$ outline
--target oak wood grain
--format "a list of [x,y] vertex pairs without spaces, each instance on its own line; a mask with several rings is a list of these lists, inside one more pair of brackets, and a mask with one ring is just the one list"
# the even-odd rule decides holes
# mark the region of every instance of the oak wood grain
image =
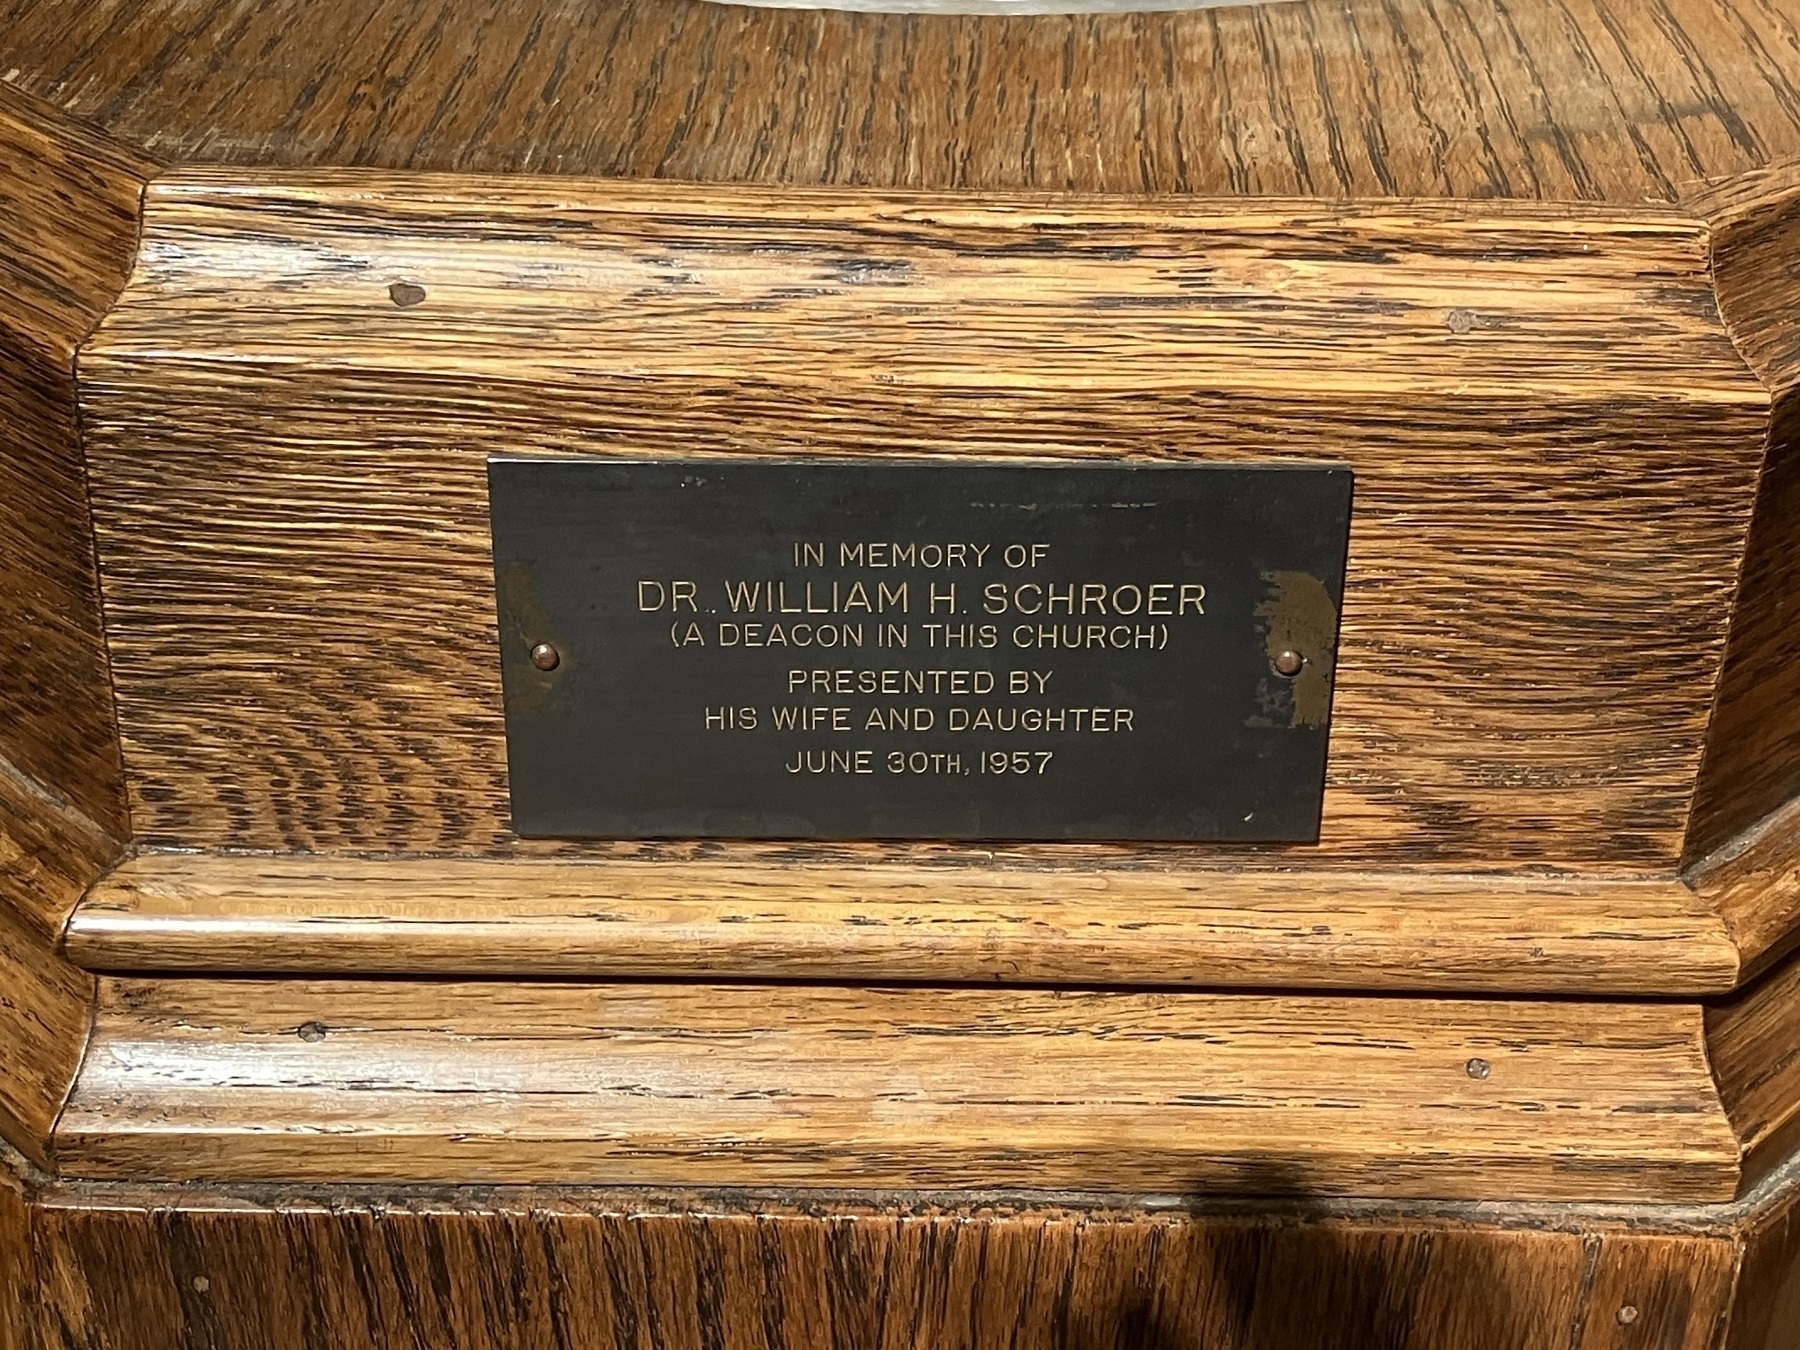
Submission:
[[81,815],[60,804],[0,761],[0,909],[8,910],[22,924],[47,942],[59,941],[69,917],[88,885],[119,857],[124,847]]
[[1800,151],[1800,17],[1790,0],[1677,0],[1624,4],[1571,0],[1392,0],[1374,5],[1322,0],[1176,14],[967,18],[769,10],[680,0],[459,0],[263,0],[259,3],[11,0],[0,6],[0,75],[172,161],[265,166],[329,165],[883,187],[1263,195],[1672,200],[1687,181],[1742,172]]
[[1793,958],[1735,996],[1706,1009],[1707,1049],[1723,1103],[1741,1143],[1746,1176],[1753,1178],[1781,1163],[1800,1141],[1800,959]]
[[107,1178],[848,1185],[1219,1192],[1287,1189],[1270,1178],[1287,1171],[1315,1194],[1682,1202],[1728,1200],[1737,1190],[1737,1147],[1707,1069],[1698,1006],[919,989],[104,979],[92,1046],[55,1140],[65,1175]]
[[49,941],[23,923],[10,909],[0,906],[0,1136],[41,1167],[52,1164],[51,1133],[75,1078],[88,1039],[95,978],[66,961]]
[[1789,1190],[1747,1224],[1725,1350],[1781,1350],[1794,1341],[1794,1328],[1800,1327],[1800,1195]]
[[148,166],[141,158],[94,135],[53,109],[0,83],[0,634],[0,755],[115,833],[126,832],[126,810],[105,654],[73,379],[75,350],[122,287],[135,250],[139,196]]
[[1740,958],[1716,913],[1678,880],[1472,879],[1396,874],[871,865],[834,867],[765,860],[622,862],[149,854],[139,855],[94,884],[69,922],[65,946],[74,961],[97,970],[341,974],[714,978],[1362,988],[1646,995],[1720,993],[1736,985]]
[[36,1287],[35,1264],[32,1260],[28,1226],[29,1214],[26,1192],[21,1176],[10,1164],[14,1155],[0,1155],[0,1350],[36,1350],[36,1346],[28,1347],[25,1339],[27,1316],[34,1323],[38,1321],[36,1301],[27,1294]]
[[1754,976],[1788,955],[1800,937],[1800,801],[1780,809],[1690,874],[1689,880],[1704,907],[1721,919],[1740,958],[1739,980]]
[[[33,1327],[45,1347],[106,1345],[159,1350],[197,1344],[323,1350],[340,1345],[662,1347],[677,1350],[959,1347],[975,1350],[1205,1346],[1210,1350],[1490,1350],[1567,1350],[1571,1346],[1713,1347],[1724,1330],[1736,1257],[1779,1210],[1779,1198],[1750,1214],[1675,1223],[1653,1207],[1529,1213],[1514,1205],[1458,1214],[1393,1207],[1338,1214],[1325,1202],[1196,1202],[1182,1210],[985,1197],[954,1207],[903,1197],[773,1195],[512,1188],[450,1194],[391,1188],[178,1188],[65,1182],[43,1188],[30,1213],[46,1276],[32,1290]],[[1751,1339],[1751,1320],[1737,1318],[1733,1350],[1774,1350],[1785,1341]],[[1763,1280],[1781,1276],[1763,1246]]]
[[41,1166],[51,1160],[50,1133],[72,1083],[88,1037],[94,978],[67,961],[57,949],[62,926],[87,885],[116,859],[122,847],[84,818],[51,799],[0,760],[0,1136]]
[[[489,452],[1065,455],[1348,460],[1358,473],[1323,835],[1303,856],[1354,865],[1669,871],[1679,858],[1765,437],[1769,397],[1719,324],[1699,221],[1655,208],[1269,204],[1007,200],[337,174],[259,181],[188,172],[152,186],[139,270],[83,356],[83,401],[118,702],[140,835],[149,844],[292,850],[510,851],[483,462]],[[1192,858],[1196,851],[1062,849],[1045,858]],[[386,293],[395,280],[425,288],[425,302],[398,309]]]
[[1699,859],[1794,798],[1800,790],[1800,334],[1791,300],[1800,284],[1800,168],[1788,163],[1714,187],[1695,203],[1709,218],[1714,277],[1720,311],[1738,347],[1774,397],[1767,452],[1732,616],[1732,629],[1693,810],[1687,853]]

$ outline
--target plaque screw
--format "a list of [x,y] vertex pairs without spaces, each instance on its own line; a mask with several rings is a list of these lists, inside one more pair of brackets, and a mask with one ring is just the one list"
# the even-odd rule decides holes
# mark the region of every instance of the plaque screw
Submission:
[[390,300],[396,307],[404,309],[418,305],[426,299],[427,293],[425,289],[413,282],[398,281],[391,284],[388,289]]
[[560,665],[560,653],[556,647],[548,643],[538,643],[531,648],[530,657],[532,664],[541,671],[552,671]]
[[1290,649],[1281,651],[1274,659],[1273,665],[1277,673],[1285,677],[1292,677],[1297,675],[1305,664],[1302,654]]
[[1469,1059],[1465,1067],[1468,1075],[1471,1079],[1484,1080],[1491,1075],[1491,1064],[1484,1059],[1478,1057]]

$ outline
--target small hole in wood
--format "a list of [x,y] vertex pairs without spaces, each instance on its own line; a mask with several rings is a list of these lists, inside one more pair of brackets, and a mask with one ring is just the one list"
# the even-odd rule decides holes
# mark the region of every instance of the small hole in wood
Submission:
[[326,1025],[318,1021],[310,1021],[300,1025],[296,1033],[301,1040],[310,1043],[316,1043],[325,1039],[328,1033]]
[[1490,1063],[1484,1059],[1477,1057],[1468,1060],[1465,1069],[1469,1077],[1479,1080],[1485,1080],[1490,1076],[1492,1069]]
[[393,282],[388,289],[389,298],[395,306],[401,308],[409,308],[417,305],[426,299],[427,293],[423,287],[411,282]]

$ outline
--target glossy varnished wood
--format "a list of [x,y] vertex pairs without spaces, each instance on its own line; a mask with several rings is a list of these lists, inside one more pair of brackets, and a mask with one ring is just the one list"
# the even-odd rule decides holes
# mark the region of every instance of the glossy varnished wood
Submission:
[[171,160],[259,165],[328,165],[908,187],[1353,196],[1671,200],[1687,180],[1738,173],[1800,150],[1800,18],[1790,0],[1662,0],[1654,4],[1551,0],[1393,0],[1376,6],[1327,0],[1177,14],[1011,18],[937,18],[762,10],[684,0],[463,0],[276,0],[226,7],[204,1],[10,0],[0,8],[0,74]]
[[87,1041],[94,990],[94,978],[65,959],[57,948],[60,929],[85,887],[116,857],[121,847],[89,822],[43,794],[0,762],[0,1137],[42,1165],[51,1159],[50,1134],[74,1079]]
[[148,163],[0,83],[0,634],[0,757],[118,834],[126,830],[124,788],[113,721],[76,409],[73,355],[121,287],[135,252],[139,197]]
[[241,1179],[501,1181],[1065,1188],[1194,1192],[1282,1190],[1390,1196],[1721,1201],[1738,1191],[1739,1151],[1708,1070],[1697,1005],[903,989],[670,985],[573,985],[104,979],[92,1047],[56,1135],[59,1167],[72,1176]]
[[29,1324],[44,1350],[91,1345],[148,1350],[200,1345],[312,1350],[373,1345],[792,1350],[962,1347],[966,1350],[1153,1350],[1197,1345],[1212,1350],[1637,1350],[1785,1350],[1792,1342],[1776,1313],[1778,1239],[1793,1201],[1777,1192],[1753,1207],[1705,1210],[1334,1206],[1330,1203],[1037,1199],[988,1195],[951,1210],[927,1197],[500,1188],[456,1195],[395,1188],[173,1188],[65,1183],[35,1189],[27,1222],[41,1279],[27,1292]]
[[1349,873],[1310,878],[1296,872],[1144,868],[812,864],[778,857],[611,862],[240,856],[143,853],[92,887],[68,925],[67,951],[92,969],[434,975],[974,981],[1690,995],[1728,991],[1737,982],[1741,956],[1711,904],[1679,881],[1467,878]]
[[[83,356],[83,404],[118,701],[140,838],[157,844],[285,849],[510,850],[483,468],[489,452],[1077,455],[1348,460],[1358,473],[1323,836],[1296,859],[1492,870],[1537,866],[1673,872],[1682,844],[1765,440],[1769,397],[1719,323],[1701,221],[1654,209],[1318,205],[964,199],[334,175],[267,183],[189,173],[153,185],[139,270]],[[387,295],[395,280],[423,286],[427,299],[402,310]]]

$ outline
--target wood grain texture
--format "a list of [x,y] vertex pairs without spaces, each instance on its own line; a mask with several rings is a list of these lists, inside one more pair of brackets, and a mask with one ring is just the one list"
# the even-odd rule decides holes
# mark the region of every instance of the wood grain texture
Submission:
[[1687,849],[1690,858],[1700,858],[1800,794],[1800,323],[1795,323],[1793,298],[1800,293],[1800,168],[1788,164],[1715,188],[1697,203],[1711,222],[1713,267],[1720,309],[1733,338],[1774,397],[1767,455],[1733,611],[1732,632],[1696,796]]
[[1720,919],[1740,956],[1739,980],[1750,978],[1786,957],[1800,937],[1800,801],[1779,810],[1688,876],[1702,906]]
[[1394,0],[1372,5],[1324,0],[1183,14],[1009,18],[943,18],[761,10],[689,0],[464,0],[452,6],[429,0],[86,0],[8,0],[0,6],[0,75],[174,161],[266,165],[328,165],[884,187],[1277,195],[1672,200],[1687,181],[1742,172],[1800,151],[1800,17],[1791,0]]
[[10,909],[0,906],[0,1136],[42,1168],[52,1165],[52,1131],[75,1077],[88,1039],[95,978],[66,961],[49,941],[23,923]]
[[50,1133],[70,1089],[87,1040],[95,980],[64,959],[57,947],[61,928],[86,886],[116,858],[121,847],[84,818],[48,798],[0,761],[0,1137],[43,1166],[50,1160]]
[[[44,1275],[34,1290],[33,1325],[46,1349],[166,1350],[196,1345],[314,1350],[375,1345],[736,1350],[1166,1350],[1203,1345],[1208,1350],[1549,1350],[1718,1346],[1742,1235],[1735,1225],[1683,1231],[1649,1209],[1525,1220],[1511,1207],[1463,1217],[1393,1210],[1337,1216],[1316,1205],[1198,1203],[1183,1211],[983,1198],[955,1208],[888,1198],[834,1196],[827,1209],[802,1197],[515,1189],[448,1196],[393,1189],[242,1191],[63,1184],[47,1188],[31,1214]],[[1732,1350],[1777,1350],[1792,1341],[1735,1342]]]
[[1680,1202],[1728,1200],[1737,1190],[1737,1146],[1708,1075],[1698,1006],[901,989],[103,979],[94,1042],[56,1136],[59,1164],[67,1176],[178,1179],[501,1181],[1241,1192],[1301,1186],[1315,1194]]
[[901,866],[668,860],[657,863],[140,854],[95,884],[70,920],[65,944],[72,959],[93,970],[503,976],[712,978],[1360,988],[1647,995],[1722,993],[1737,983],[1738,953],[1715,914],[1682,883],[1441,878],[1400,874]]
[[[302,850],[510,851],[483,465],[488,452],[1067,455],[1348,460],[1358,473],[1322,841],[1298,853],[1354,865],[1665,871],[1679,857],[1766,429],[1768,397],[1719,326],[1698,223],[1653,209],[1380,207],[1017,201],[349,175],[250,184],[219,176],[170,176],[151,189],[141,267],[83,357],[83,395],[114,670],[139,835],[151,844]],[[1196,852],[1062,848],[1044,858],[1192,858]],[[386,293],[396,279],[424,286],[428,300],[399,310]]]
[[1746,1176],[1753,1178],[1781,1163],[1800,1142],[1800,958],[1790,958],[1787,963],[1731,998],[1706,1009],[1707,1046],[1721,1098],[1741,1143]]
[[35,1344],[28,1348],[26,1338],[26,1318],[37,1321],[37,1300],[30,1295],[36,1284],[36,1272],[30,1249],[27,1194],[21,1176],[9,1165],[14,1155],[0,1154],[0,1350],[37,1350]]
[[1747,1225],[1725,1350],[1786,1350],[1795,1343],[1796,1328],[1800,1328],[1800,1195],[1790,1190]]
[[139,198],[147,165],[135,155],[104,142],[54,110],[0,84],[0,634],[0,755],[115,833],[127,830],[125,800],[107,670],[73,380],[75,350],[122,287],[135,251]]
[[87,886],[118,858],[124,847],[83,817],[51,799],[0,761],[0,906],[49,943],[59,940],[69,917]]

